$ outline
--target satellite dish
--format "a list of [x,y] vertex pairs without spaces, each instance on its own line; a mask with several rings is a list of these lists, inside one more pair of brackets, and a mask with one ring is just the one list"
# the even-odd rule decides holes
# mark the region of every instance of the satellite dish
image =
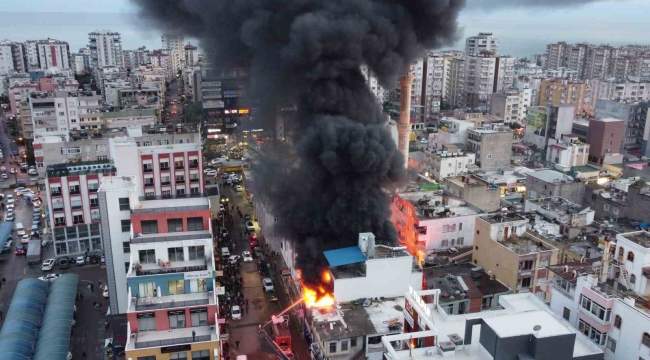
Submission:
[[538,331],[541,330],[542,327],[539,325],[535,325],[533,328],[534,331]]
[[123,176],[120,178],[124,181],[127,179],[125,178],[127,177]]

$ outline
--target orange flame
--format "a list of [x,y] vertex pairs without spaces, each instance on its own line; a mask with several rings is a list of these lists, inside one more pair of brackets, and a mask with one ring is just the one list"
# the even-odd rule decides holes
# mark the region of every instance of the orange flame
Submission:
[[[307,308],[317,308],[330,307],[334,306],[335,302],[333,294],[328,291],[325,287],[321,285],[316,288],[312,288],[302,283],[303,299]],[[321,280],[326,284],[330,284],[332,280],[330,272],[326,270],[324,270],[321,275]]]

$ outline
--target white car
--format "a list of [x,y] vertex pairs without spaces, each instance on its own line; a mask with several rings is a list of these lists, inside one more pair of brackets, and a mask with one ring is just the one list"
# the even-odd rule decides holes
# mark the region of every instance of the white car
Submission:
[[108,287],[106,286],[104,286],[103,290],[102,295],[104,298],[108,298],[109,296]]
[[8,175],[5,173],[1,173],[0,176],[0,178],[4,179],[8,179]]
[[5,221],[9,222],[13,222],[15,218],[13,212],[7,212],[5,216]]
[[85,264],[85,260],[84,256],[78,256],[77,258],[76,256],[75,262],[77,266],[80,266]]
[[208,176],[215,176],[217,175],[217,171],[212,169],[209,169],[204,173]]
[[43,261],[41,269],[43,270],[41,271],[51,271],[53,268],[55,264],[55,260],[53,259],[48,259],[44,261]]
[[212,159],[210,162],[210,164],[215,165],[221,162],[220,161],[219,159]]
[[14,201],[14,196],[12,195],[7,195],[6,198],[6,204],[7,206],[12,205],[13,207]]
[[235,191],[237,192],[241,192],[243,191],[243,187],[240,185],[236,185],[235,187]]
[[35,193],[31,190],[27,189],[24,189],[20,191],[20,194],[24,196],[24,195],[28,195],[28,194],[30,195]]
[[244,251],[243,253],[242,251],[242,256],[243,262],[252,262],[253,260],[251,253],[248,251]]
[[274,291],[274,286],[272,280],[269,278],[265,278],[262,280],[264,289],[265,292]]
[[222,156],[216,159],[219,161],[229,161],[229,158],[226,156]]
[[230,264],[234,264],[238,262],[240,258],[240,256],[238,255],[231,255],[229,258],[229,262]]
[[56,280],[60,275],[61,274],[49,274],[38,278],[39,280],[49,282]]
[[223,204],[219,204],[219,211],[221,212],[225,212],[225,208]]
[[241,320],[242,316],[241,309],[239,305],[234,305],[233,307],[232,305],[231,316],[232,320]]
[[236,175],[238,174],[233,174],[228,177],[232,180],[237,181],[241,180],[240,176]]
[[252,221],[247,221],[246,224],[246,230],[249,231],[255,231],[255,229],[254,225]]
[[28,243],[30,239],[30,235],[28,234],[26,234],[22,236],[21,241],[22,244],[26,244]]
[[17,194],[15,195],[21,195],[21,191],[27,189],[23,187],[18,187],[13,191]]

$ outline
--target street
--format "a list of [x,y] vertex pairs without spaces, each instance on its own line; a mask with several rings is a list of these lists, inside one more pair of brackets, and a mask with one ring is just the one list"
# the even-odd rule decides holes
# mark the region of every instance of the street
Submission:
[[176,124],[180,122],[181,110],[183,107],[178,100],[181,98],[178,94],[179,87],[180,85],[177,79],[172,80],[168,89],[168,95],[166,95],[166,100],[169,104],[166,108],[169,112],[169,117],[167,121],[168,124]]
[[12,165],[12,153],[11,144],[15,140],[10,136],[7,124],[7,118],[4,110],[0,107],[0,143],[4,158],[2,165],[7,166],[7,171],[8,179],[0,179],[0,188],[4,189],[17,182],[27,183],[30,177],[27,173],[23,173],[18,170],[16,175],[8,172]]

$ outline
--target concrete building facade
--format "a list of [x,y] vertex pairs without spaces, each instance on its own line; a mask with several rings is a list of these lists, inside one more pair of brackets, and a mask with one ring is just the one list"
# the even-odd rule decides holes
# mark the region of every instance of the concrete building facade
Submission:
[[544,170],[533,171],[526,173],[526,199],[534,199],[550,197],[560,197],[577,204],[582,204],[585,191],[585,183],[577,181],[573,178],[557,171],[544,169]]
[[476,164],[483,170],[495,170],[501,168],[506,168],[510,165],[513,137],[513,132],[509,129],[496,127],[492,129],[483,128],[479,129],[470,129],[468,132],[467,143],[469,151],[476,153]]
[[91,66],[94,68],[102,68],[106,66],[123,66],[122,46],[120,33],[106,30],[89,32],[89,46],[91,54]]
[[621,152],[623,148],[623,136],[625,132],[625,121],[619,119],[609,118],[593,119],[589,123],[589,130],[587,138],[587,142],[590,144],[589,161],[599,165],[615,163],[620,163],[623,159]]

